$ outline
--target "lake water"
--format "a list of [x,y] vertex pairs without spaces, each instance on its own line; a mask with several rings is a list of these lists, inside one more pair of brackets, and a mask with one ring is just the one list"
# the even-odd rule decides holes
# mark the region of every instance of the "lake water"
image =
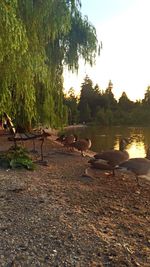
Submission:
[[126,150],[127,150],[130,156],[130,158],[135,157],[145,157],[145,155],[147,148],[150,144],[150,127],[121,127],[123,126],[117,127],[111,127],[90,126],[86,127],[80,127],[75,129],[71,129],[67,131],[77,134],[79,138],[90,138],[92,142],[92,145],[91,150],[96,151],[94,152],[99,152],[103,150],[114,149],[118,149],[119,147],[119,141],[121,137],[124,137],[131,138],[131,143],[127,146]]

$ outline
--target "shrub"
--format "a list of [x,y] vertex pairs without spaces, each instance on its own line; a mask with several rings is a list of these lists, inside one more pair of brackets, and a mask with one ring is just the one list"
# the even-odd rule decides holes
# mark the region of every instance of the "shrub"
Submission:
[[0,167],[7,168],[25,168],[29,170],[33,170],[34,169],[34,165],[32,160],[30,158],[26,149],[20,146],[16,146],[16,147],[13,146],[7,151],[0,154]]

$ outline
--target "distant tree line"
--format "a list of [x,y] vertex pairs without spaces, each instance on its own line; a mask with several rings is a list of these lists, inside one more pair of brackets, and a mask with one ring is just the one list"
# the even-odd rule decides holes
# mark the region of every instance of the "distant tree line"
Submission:
[[81,93],[79,98],[75,96],[75,93],[73,87],[69,91],[68,96],[64,95],[64,103],[67,108],[68,120],[68,124],[84,123],[99,124],[104,126],[119,125],[129,125],[150,126],[150,86],[147,87],[144,97],[144,99],[135,101],[135,102],[130,100],[124,91],[118,101],[116,100],[112,91],[113,86],[110,80],[107,90],[101,90],[98,85],[93,86],[92,80],[87,76],[86,76],[81,86]]

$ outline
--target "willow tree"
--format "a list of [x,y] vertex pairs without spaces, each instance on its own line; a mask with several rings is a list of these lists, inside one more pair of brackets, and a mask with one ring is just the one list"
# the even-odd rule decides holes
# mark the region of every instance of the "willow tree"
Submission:
[[86,17],[83,18],[80,9],[81,4],[79,0],[63,0],[59,1],[47,0],[1,0],[0,11],[0,79],[0,109],[1,113],[5,111],[14,117],[16,124],[25,128],[29,128],[33,122],[49,123],[52,127],[62,125],[66,111],[63,105],[63,68],[66,64],[71,71],[78,70],[79,59],[82,57],[84,60],[92,65],[94,63],[98,46],[95,28],[91,25]]

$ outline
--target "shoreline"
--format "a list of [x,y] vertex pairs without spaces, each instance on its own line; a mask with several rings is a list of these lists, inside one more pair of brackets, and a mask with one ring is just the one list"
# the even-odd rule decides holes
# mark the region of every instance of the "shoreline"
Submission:
[[63,128],[66,129],[71,129],[78,128],[82,128],[89,127],[85,124],[77,124],[75,125],[70,125]]
[[[13,266],[24,266],[28,267],[35,266],[51,267],[52,266],[66,267],[80,266],[84,267],[113,266],[117,267],[128,266],[133,266],[148,267],[150,259],[149,257],[150,253],[149,228],[150,228],[149,213],[150,193],[149,195],[149,183],[144,180],[141,188],[139,189],[132,174],[128,174],[123,175],[117,172],[115,177],[108,176],[105,171],[94,170],[94,174],[91,178],[83,176],[84,172],[88,166],[89,156],[81,157],[80,152],[68,153],[61,144],[52,140],[50,136],[45,142],[43,147],[44,159],[48,162],[47,166],[37,165],[34,171],[15,169],[5,170],[0,168],[0,210],[1,214],[0,241],[1,246],[0,267]],[[1,147],[6,148],[11,145],[6,136],[2,136],[0,140]],[[37,154],[31,154],[33,158],[40,157],[40,142],[36,141]],[[32,147],[32,141],[28,141],[24,144],[30,151]]]

